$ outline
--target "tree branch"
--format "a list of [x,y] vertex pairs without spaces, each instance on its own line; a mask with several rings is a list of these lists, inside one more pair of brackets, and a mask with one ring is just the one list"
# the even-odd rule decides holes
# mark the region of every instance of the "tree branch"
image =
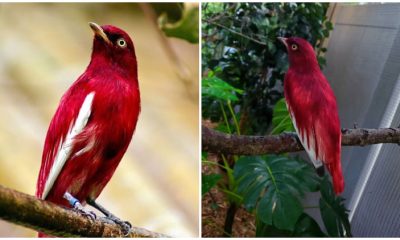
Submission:
[[[118,225],[100,218],[93,221],[72,210],[61,207],[51,202],[40,200],[32,196],[4,187],[0,185],[0,218],[50,235],[61,237],[124,237],[122,230]],[[136,227],[132,227],[131,232],[125,237],[168,237],[168,236],[141,228]]]
[[216,26],[224,29],[232,33],[240,36],[256,43],[263,46],[266,46],[267,44],[256,39],[250,37],[241,33],[231,29],[227,27],[216,22],[205,19],[201,20],[210,24],[212,24]]
[[[304,149],[299,140],[296,133],[283,133],[278,135],[260,136],[241,136],[219,132],[205,126],[202,126],[202,150],[207,152],[222,153],[238,155],[259,155],[271,153],[278,154],[280,153],[300,151]],[[358,129],[342,129],[342,146],[362,146],[383,143],[391,143],[400,144],[400,128],[391,128],[369,129],[360,128]]]

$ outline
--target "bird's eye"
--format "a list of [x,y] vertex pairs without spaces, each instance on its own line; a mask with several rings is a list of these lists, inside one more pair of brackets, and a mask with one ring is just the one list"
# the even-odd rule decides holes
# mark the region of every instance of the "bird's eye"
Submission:
[[118,39],[117,42],[118,46],[123,48],[127,46],[127,45],[126,41],[122,38]]
[[292,50],[296,51],[298,48],[299,47],[295,44],[292,44],[291,47]]

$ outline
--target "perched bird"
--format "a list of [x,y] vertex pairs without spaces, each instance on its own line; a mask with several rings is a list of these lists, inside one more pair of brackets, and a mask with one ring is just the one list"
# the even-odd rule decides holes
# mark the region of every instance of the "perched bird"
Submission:
[[284,93],[291,119],[302,144],[316,168],[320,168],[326,166],[332,177],[335,194],[343,193],[344,187],[344,181],[341,166],[341,132],[336,101],[334,94],[328,82],[320,69],[313,47],[304,39],[297,37],[289,38],[278,38],[286,47],[288,54],[290,66],[285,76],[284,83]]
[[126,151],[134,133],[140,111],[140,95],[137,72],[137,62],[133,42],[126,32],[114,26],[108,25],[100,26],[95,23],[88,23],[94,32],[93,48],[90,62],[86,70],[72,85],[63,96],[49,126],[44,146],[41,165],[37,182],[36,197],[61,205],[73,208],[87,215],[95,218],[95,214],[82,207],[87,203],[102,211],[107,217],[123,227],[128,231],[130,227],[129,223],[120,220],[95,202],[95,200],[109,181]]

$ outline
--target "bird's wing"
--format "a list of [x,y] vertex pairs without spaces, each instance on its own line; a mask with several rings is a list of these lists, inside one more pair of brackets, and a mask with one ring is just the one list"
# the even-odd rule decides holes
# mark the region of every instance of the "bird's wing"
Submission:
[[317,135],[314,126],[310,128],[306,128],[302,126],[298,126],[295,115],[293,111],[289,111],[291,118],[297,134],[304,148],[308,154],[315,168],[318,168],[322,166],[321,157],[320,159],[321,154],[321,150],[319,147]]
[[318,76],[323,80],[317,82],[306,91],[302,91],[302,88],[294,89],[298,91],[288,91],[285,93],[289,100],[287,102],[290,115],[294,126],[302,144],[316,168],[333,161],[338,157],[334,154],[340,151],[340,139],[341,137],[339,119],[338,120],[336,101],[333,92],[329,86],[323,75]]
[[84,130],[92,111],[92,105],[95,93],[88,91],[78,80],[66,93],[63,97],[57,110],[50,124],[47,134],[42,157],[42,163],[37,184],[37,189],[36,196],[45,199],[52,188],[66,161],[70,158],[73,146],[74,138]]

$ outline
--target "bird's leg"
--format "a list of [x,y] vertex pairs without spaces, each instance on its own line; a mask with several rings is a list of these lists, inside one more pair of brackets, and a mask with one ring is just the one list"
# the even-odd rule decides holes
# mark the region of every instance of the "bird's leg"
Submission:
[[106,218],[121,226],[124,231],[125,235],[127,235],[130,231],[132,226],[129,221],[124,221],[117,217],[109,211],[102,206],[95,202],[95,200],[89,198],[88,200],[87,198],[87,203],[91,206],[95,208],[101,212],[106,216]]
[[65,192],[64,196],[63,196],[69,203],[72,206],[74,210],[82,214],[83,215],[87,216],[89,219],[94,220],[96,219],[96,214],[93,212],[85,209],[79,201],[79,200],[72,196],[69,192]]

